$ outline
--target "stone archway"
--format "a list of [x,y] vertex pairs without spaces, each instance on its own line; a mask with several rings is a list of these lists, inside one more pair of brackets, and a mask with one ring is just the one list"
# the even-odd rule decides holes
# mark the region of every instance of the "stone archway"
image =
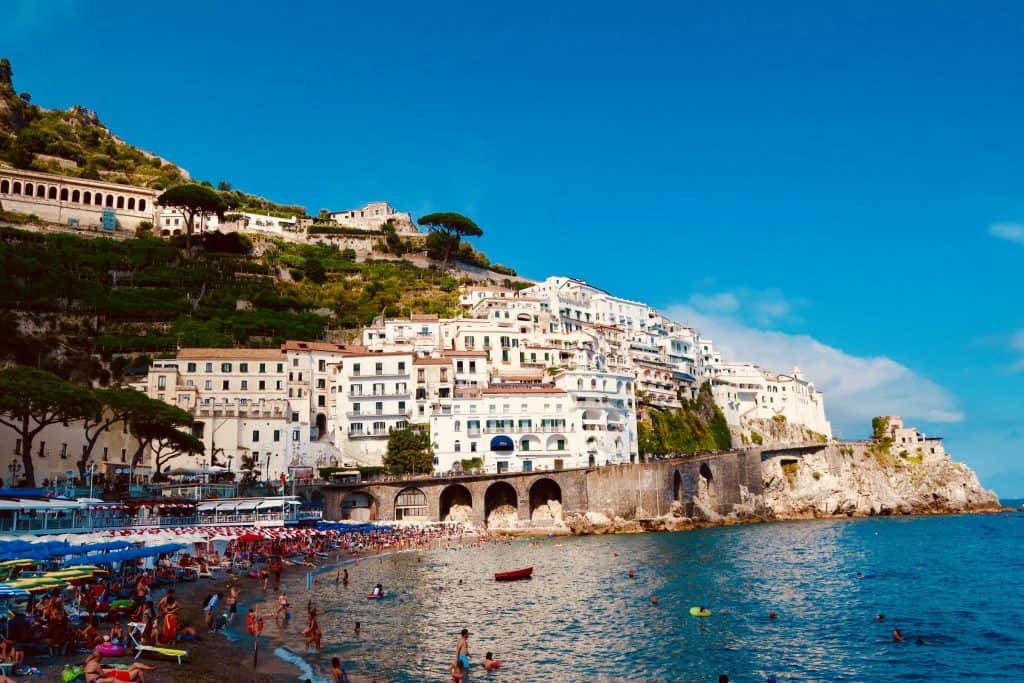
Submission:
[[315,419],[315,423],[317,430],[317,440],[323,440],[327,435],[327,416],[323,413],[318,413]]
[[416,487],[406,487],[397,494],[395,500],[395,520],[412,519],[426,520],[428,516],[426,496],[422,490]]
[[377,519],[378,504],[373,495],[366,491],[354,491],[346,494],[342,499],[340,503],[340,519],[344,520],[367,521],[373,521]]
[[485,492],[485,520],[488,527],[501,528],[514,528],[518,522],[518,495],[514,487],[507,482],[499,481],[490,485]]
[[439,501],[439,521],[449,521],[472,522],[472,495],[468,488],[461,484],[452,484],[442,491]]
[[673,479],[673,501],[683,501],[683,484],[682,477],[679,471],[675,469]]
[[529,494],[530,508],[530,517],[532,522],[557,523],[562,522],[562,495],[561,488],[554,480],[543,478],[536,481],[531,485]]

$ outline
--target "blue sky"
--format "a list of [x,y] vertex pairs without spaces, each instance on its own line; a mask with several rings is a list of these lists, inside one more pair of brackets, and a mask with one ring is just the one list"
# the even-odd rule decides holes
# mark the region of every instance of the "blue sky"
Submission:
[[486,231],[479,245],[490,257],[534,278],[566,273],[673,312],[709,332],[728,351],[780,371],[797,363],[827,390],[828,410],[841,436],[864,436],[872,414],[893,412],[946,439],[948,447],[1003,496],[1024,496],[1024,285],[1024,209],[1022,111],[1024,107],[1024,7],[1018,3],[794,3],[581,3],[571,4],[332,3],[322,8],[296,3],[178,3],[173,9],[142,3],[9,0],[0,7],[0,50],[13,60],[16,87],[45,107],[88,106],[122,138],[176,161],[199,179],[221,180],[281,202],[339,210],[382,198],[415,215],[442,209],[470,214]]

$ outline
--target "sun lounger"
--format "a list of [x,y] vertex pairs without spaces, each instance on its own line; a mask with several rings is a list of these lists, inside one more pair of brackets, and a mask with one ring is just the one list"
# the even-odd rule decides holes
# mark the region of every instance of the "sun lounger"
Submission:
[[133,646],[136,650],[135,659],[137,659],[145,652],[153,653],[168,657],[175,658],[180,666],[182,662],[182,658],[188,655],[187,651],[159,646],[142,645],[138,638],[141,634],[143,624],[135,622],[129,622],[129,627],[128,634]]

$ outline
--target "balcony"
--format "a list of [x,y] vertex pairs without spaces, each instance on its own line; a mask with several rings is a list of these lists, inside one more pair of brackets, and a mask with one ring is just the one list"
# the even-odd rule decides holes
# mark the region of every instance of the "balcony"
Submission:
[[388,438],[388,431],[374,431],[370,432],[348,432],[348,438],[352,440],[377,439],[384,439]]
[[352,419],[369,418],[405,418],[407,419],[411,417],[411,411],[383,410],[379,411],[369,411],[347,412],[345,416]]

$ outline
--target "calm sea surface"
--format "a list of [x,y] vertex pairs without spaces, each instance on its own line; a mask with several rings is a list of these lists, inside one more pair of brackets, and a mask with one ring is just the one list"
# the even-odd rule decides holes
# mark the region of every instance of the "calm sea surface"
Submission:
[[[740,682],[764,681],[769,674],[781,681],[945,681],[1024,680],[1024,513],[993,515],[822,521],[747,525],[683,533],[542,539],[537,547],[525,539],[505,546],[399,555],[349,566],[349,589],[334,587],[334,569],[320,575],[320,587],[292,594],[294,618],[282,641],[300,652],[305,602],[311,597],[321,608],[325,660],[338,655],[349,670],[391,681],[444,681],[460,628],[469,627],[474,664],[489,650],[503,663],[499,672],[473,671],[472,681],[716,681],[721,672]],[[496,585],[491,573],[529,565],[536,567],[533,580]],[[388,598],[376,602],[363,596],[378,581],[384,584]],[[691,618],[688,609],[700,604],[714,611],[710,618]],[[892,642],[891,629],[900,628],[907,642]],[[351,628],[358,619],[363,635],[355,639]],[[877,613],[885,613],[884,624],[872,621]],[[858,580],[857,571],[874,576]]]

